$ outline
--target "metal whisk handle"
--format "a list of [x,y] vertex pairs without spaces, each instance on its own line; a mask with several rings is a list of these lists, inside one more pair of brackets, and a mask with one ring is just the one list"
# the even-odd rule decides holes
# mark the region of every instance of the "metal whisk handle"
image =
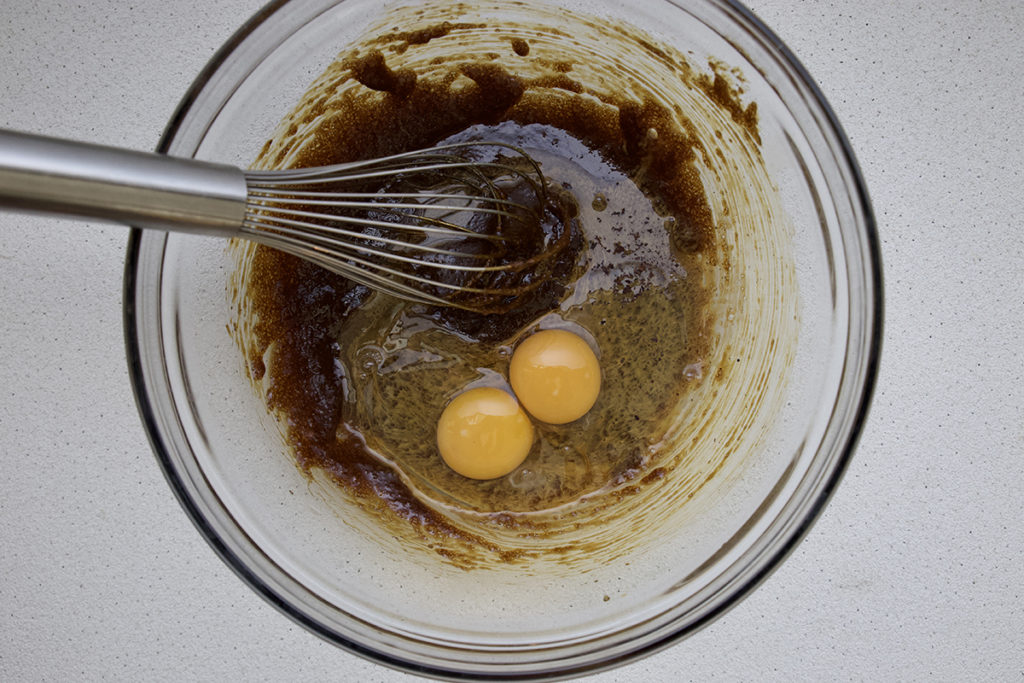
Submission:
[[247,191],[244,173],[237,167],[0,130],[0,206],[13,209],[112,221],[138,227],[230,237],[237,235],[245,216]]

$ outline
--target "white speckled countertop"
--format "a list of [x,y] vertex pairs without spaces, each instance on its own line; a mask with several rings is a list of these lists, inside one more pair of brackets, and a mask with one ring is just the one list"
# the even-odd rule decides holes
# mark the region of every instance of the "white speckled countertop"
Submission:
[[[828,509],[790,559],[745,601],[705,630],[662,653],[592,679],[598,681],[757,680],[1020,680],[1024,673],[1024,220],[1024,49],[1024,4],[1017,2],[811,2],[756,0],[751,7],[785,40],[821,85],[849,134],[873,196],[885,261],[887,311],[885,348],[874,408],[853,464]],[[208,548],[171,495],[139,424],[125,366],[121,324],[121,278],[127,233],[122,228],[0,214],[0,649],[0,680],[415,680],[336,649],[297,627],[248,589]],[[260,0],[88,0],[3,0],[0,4],[0,126],[151,150],[179,99],[214,50],[261,4]]]

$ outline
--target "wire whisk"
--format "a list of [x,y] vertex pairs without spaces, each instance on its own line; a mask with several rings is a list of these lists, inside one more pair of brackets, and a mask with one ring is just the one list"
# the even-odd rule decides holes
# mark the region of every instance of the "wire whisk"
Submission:
[[244,171],[234,166],[132,151],[0,130],[0,207],[114,221],[135,227],[248,239],[310,261],[365,286],[408,301],[488,312],[507,309],[516,299],[544,282],[546,264],[568,240],[568,230],[552,212],[547,183],[538,163],[517,147],[499,142],[461,142],[364,161],[305,169]]
[[[546,182],[538,164],[520,149],[503,143],[466,141],[382,158],[337,166],[287,171],[246,171],[249,201],[242,229],[243,236],[292,253],[370,287],[407,300],[433,304],[468,306],[490,300],[521,295],[528,283],[513,283],[488,276],[518,272],[534,267],[553,245],[536,245],[533,255],[523,245],[542,236],[535,234],[548,202]],[[378,187],[376,191],[360,191],[360,187]]]

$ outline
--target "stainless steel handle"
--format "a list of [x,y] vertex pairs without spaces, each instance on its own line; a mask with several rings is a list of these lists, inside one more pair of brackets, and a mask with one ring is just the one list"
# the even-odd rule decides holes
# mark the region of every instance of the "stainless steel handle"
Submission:
[[236,235],[245,216],[246,184],[243,172],[237,167],[0,130],[0,207],[5,208],[114,221],[138,227],[228,236]]

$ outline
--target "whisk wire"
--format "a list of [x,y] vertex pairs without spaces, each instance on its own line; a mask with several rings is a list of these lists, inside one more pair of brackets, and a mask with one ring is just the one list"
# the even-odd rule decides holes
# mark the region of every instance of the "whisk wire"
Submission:
[[[492,288],[472,287],[440,281],[382,265],[381,263],[343,252],[336,248],[312,241],[306,236],[300,239],[286,233],[278,233],[273,240],[258,240],[276,248],[289,247],[288,251],[360,283],[405,299],[423,303],[451,305],[451,299],[432,294],[409,283],[456,292],[491,295],[513,295],[522,291],[517,288]],[[339,263],[338,257],[345,259]]]
[[382,250],[355,242],[341,242],[338,237],[350,238],[354,240],[366,239],[399,249],[439,255],[473,259],[487,259],[489,256],[447,249],[380,236],[368,238],[365,234],[320,224],[280,218],[271,223],[255,218],[248,223],[256,228],[263,227],[277,234],[306,239],[331,246],[340,254],[349,250],[357,251],[384,259],[404,262],[413,265],[419,265],[442,269],[459,270],[473,272],[490,272],[507,269],[505,265],[477,266],[427,261],[413,257],[403,256],[395,251]]
[[[426,205],[422,203],[408,202],[358,201],[344,199],[313,199],[313,197],[333,196],[307,192],[304,196],[282,196],[273,200],[272,211],[276,214],[287,213],[281,206],[290,205],[317,206],[340,209],[383,209],[422,210],[426,208],[436,211],[446,211],[450,213],[469,211],[475,213],[508,216],[508,210],[484,206],[432,204]],[[474,233],[485,239],[503,242],[505,238],[500,235]],[[360,220],[356,217],[339,215],[331,218],[353,222]],[[518,206],[513,202],[505,200],[497,203],[510,207]],[[321,216],[324,214],[314,214],[310,212],[293,211],[294,214],[313,215]],[[451,223],[452,228],[458,228],[460,232],[467,232],[467,228]],[[417,216],[422,220],[430,220],[429,216]],[[448,195],[454,199],[460,195]],[[443,195],[432,195],[433,199]],[[386,195],[379,195],[382,199]]]
[[[276,208],[261,214],[259,218],[251,213],[246,219],[246,224],[253,225],[258,219],[264,227],[272,228],[275,221],[286,222],[296,217],[316,219],[304,224],[312,231],[327,230],[334,224],[348,224],[365,227],[381,228],[394,231],[408,231],[429,235],[452,237],[464,237],[467,233],[482,240],[505,241],[500,235],[478,233],[456,224],[425,216],[416,216],[420,223],[396,222],[358,216],[325,214],[300,210],[281,210]],[[378,240],[379,236],[363,232],[353,232],[343,234],[348,237]],[[403,242],[395,240],[395,245],[410,245],[415,243]]]

